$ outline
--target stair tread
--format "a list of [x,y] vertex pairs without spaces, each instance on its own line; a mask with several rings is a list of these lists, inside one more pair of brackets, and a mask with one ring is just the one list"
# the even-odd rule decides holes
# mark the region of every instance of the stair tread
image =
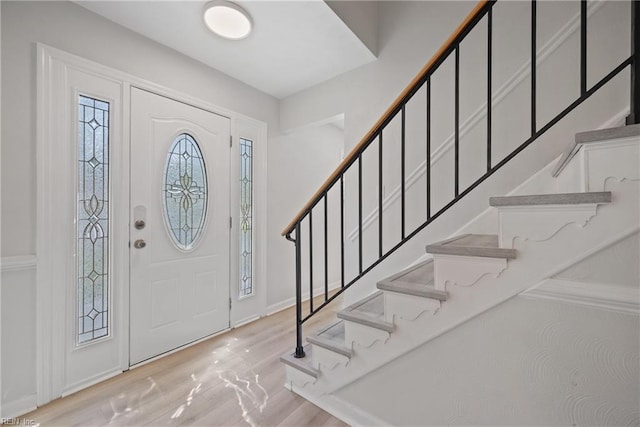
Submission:
[[332,324],[307,337],[307,342],[333,351],[348,357],[352,357],[352,350],[348,348],[344,345],[345,341],[345,327],[343,319]]
[[497,235],[471,234],[465,234],[426,246],[426,252],[433,254],[439,254],[482,257],[512,259],[516,257],[516,250],[500,248]]
[[345,308],[341,312],[355,313],[368,316],[374,318],[384,318],[384,296],[382,292],[378,291],[363,299]]
[[338,312],[337,317],[344,320],[347,320],[390,332],[394,331],[394,325],[384,320],[384,295],[382,291],[377,291],[371,295]]
[[412,282],[395,281],[391,282],[386,282],[382,281],[377,284],[378,289],[411,295],[421,297],[439,300],[440,301],[447,301],[448,293],[444,291],[436,290],[432,283],[428,285]]
[[433,282],[434,272],[433,260],[430,259],[407,268],[389,277],[382,280],[381,282],[390,283],[395,282],[414,283],[424,285]]
[[345,335],[345,327],[343,321],[339,320],[320,330],[315,333],[315,335],[324,339],[333,341],[340,344],[344,343]]
[[541,205],[559,205],[582,204],[591,204],[595,203],[599,204],[611,202],[611,192],[584,192],[580,193],[564,193],[550,194],[528,195],[515,196],[493,197],[490,198],[490,205],[495,207],[506,206]]
[[281,362],[299,370],[304,373],[313,377],[317,379],[320,372],[312,366],[312,350],[313,346],[309,344],[304,346],[305,356],[304,358],[295,358],[293,353],[287,353],[279,357]]

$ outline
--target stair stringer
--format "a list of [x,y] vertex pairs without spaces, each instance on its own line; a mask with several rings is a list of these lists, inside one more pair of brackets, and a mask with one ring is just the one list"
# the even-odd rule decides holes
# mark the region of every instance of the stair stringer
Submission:
[[585,227],[563,227],[551,239],[544,241],[515,241],[515,248],[518,252],[518,257],[509,261],[509,266],[497,278],[483,277],[473,286],[466,287],[448,284],[446,289],[449,293],[449,299],[432,315],[426,311],[413,320],[405,320],[401,314],[394,313],[395,330],[386,341],[380,340],[367,347],[354,346],[354,355],[347,365],[337,366],[329,372],[322,371],[315,383],[295,384],[298,389],[305,389],[305,393],[320,395],[328,394],[341,388],[383,365],[509,299],[521,293],[616,241],[623,235],[627,235],[640,230],[639,212],[640,200],[640,182],[628,180],[607,180],[605,187],[615,195],[613,204],[599,206],[596,214]]

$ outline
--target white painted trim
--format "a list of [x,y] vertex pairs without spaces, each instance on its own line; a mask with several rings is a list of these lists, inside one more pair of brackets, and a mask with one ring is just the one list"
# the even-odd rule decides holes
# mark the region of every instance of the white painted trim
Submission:
[[231,326],[231,329],[235,329],[246,325],[254,322],[255,321],[259,320],[263,317],[259,315],[254,315],[256,316],[250,316],[246,318],[238,320],[236,323]]
[[226,328],[224,329],[196,340],[184,345],[150,358],[129,366],[129,369],[135,369],[153,362],[196,345],[213,338],[226,333],[232,329],[230,328]]
[[288,390],[293,392],[344,422],[351,426],[371,426],[384,427],[393,425],[365,411],[360,408],[345,401],[332,394],[318,396],[303,387],[300,387],[292,383],[287,382],[284,386]]
[[31,394],[12,401],[2,403],[2,408],[1,419],[14,419],[18,418],[22,415],[32,411],[37,408],[37,398],[35,394]]
[[[295,296],[278,303],[267,306],[267,315],[269,316],[276,313],[296,305],[296,301]],[[341,286],[341,282],[337,281],[329,284],[328,287],[329,292],[337,289]],[[314,297],[316,297],[324,294],[324,289],[320,289],[314,292]],[[304,302],[309,300],[309,293],[307,292],[302,294],[302,301]]]
[[[52,267],[49,260],[52,249],[49,241],[42,236],[45,230],[50,230],[49,218],[38,208],[36,219],[36,252],[40,258],[36,276],[36,360],[37,404],[42,405],[53,399],[53,388],[51,374],[53,369],[52,352],[52,328],[51,321],[52,317],[51,298],[52,291],[48,283],[49,279],[48,275]],[[42,46],[38,45],[36,65],[37,70],[36,109],[36,171],[44,171],[49,153],[46,142],[47,138],[47,131],[50,127],[49,122],[49,114],[44,112],[51,109],[47,103],[51,98],[51,68],[50,57]],[[49,190],[47,180],[43,173],[37,173],[37,206],[47,206]]]
[[[573,16],[562,28],[551,37],[547,43],[538,49],[536,64],[540,65],[548,58],[580,28],[580,13]],[[492,94],[492,109],[499,104],[529,76],[531,71],[530,58],[499,88]],[[484,103],[460,125],[459,136],[461,138],[468,134],[474,127],[486,117],[486,108],[488,104]],[[432,167],[449,151],[454,147],[455,133],[453,133],[446,138],[444,142],[434,149],[431,155],[431,163]],[[405,180],[405,191],[413,186],[426,172],[426,159],[415,168]],[[401,188],[399,184],[383,199],[383,212],[401,197]],[[362,227],[364,231],[377,221],[378,213],[377,206],[362,220]],[[604,2],[588,2],[588,17],[598,10]],[[348,238],[353,241],[359,236],[357,227],[348,234]]]
[[61,397],[65,397],[96,384],[111,378],[122,373],[124,371],[117,369],[119,370],[111,370],[107,372],[100,373],[88,379],[71,385],[64,390]]
[[637,288],[619,285],[598,283],[589,283],[550,278],[543,281],[531,289],[521,294],[523,297],[541,299],[545,299],[598,308],[627,313],[640,314],[640,290]]
[[16,271],[34,269],[37,267],[37,259],[35,255],[23,255],[19,256],[2,257],[0,260],[0,268],[2,272],[12,271]]
[[[50,199],[51,185],[43,171],[51,170],[54,155],[46,143],[50,139],[49,134],[55,124],[50,121],[51,101],[54,95],[54,84],[52,80],[53,60],[67,67],[120,83],[122,87],[122,107],[120,128],[122,141],[127,153],[123,154],[122,161],[129,163],[129,104],[131,87],[136,87],[230,119],[252,125],[260,130],[260,138],[266,142],[268,137],[265,123],[214,104],[101,64],[80,57],[41,43],[37,43],[36,139],[37,163],[37,206],[54,206]],[[53,325],[64,323],[64,312],[51,310],[52,300],[66,297],[58,293],[54,293],[50,285],[51,273],[56,266],[51,263],[51,257],[56,251],[55,243],[49,237],[53,229],[50,223],[50,218],[43,209],[39,209],[37,214],[36,229],[36,252],[38,259],[36,285],[36,311],[38,315],[36,322],[36,353],[37,403],[42,405],[59,396],[64,387],[58,377],[64,366],[64,330],[54,336]],[[127,369],[129,356],[128,341],[129,307],[128,276],[124,278],[118,276],[122,284],[126,281],[118,301],[121,311],[118,321],[120,328],[118,332],[122,338],[122,357],[123,369]],[[265,246],[260,274],[264,277],[262,282],[265,287],[265,306],[266,304],[266,238],[261,246]],[[128,253],[125,262],[128,271]],[[266,207],[261,215],[266,217]]]

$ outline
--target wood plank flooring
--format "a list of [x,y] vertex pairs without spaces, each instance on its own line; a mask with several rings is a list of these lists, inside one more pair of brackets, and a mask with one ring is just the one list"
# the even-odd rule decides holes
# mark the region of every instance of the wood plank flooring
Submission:
[[[280,355],[295,348],[295,309],[291,308],[212,338],[186,349],[126,372],[106,381],[64,398],[58,399],[19,418],[31,420],[41,426],[162,425],[222,426],[346,426],[342,422],[319,408],[284,388],[285,368],[278,360]],[[305,323],[305,334],[310,333],[333,320],[341,302],[337,301]]]

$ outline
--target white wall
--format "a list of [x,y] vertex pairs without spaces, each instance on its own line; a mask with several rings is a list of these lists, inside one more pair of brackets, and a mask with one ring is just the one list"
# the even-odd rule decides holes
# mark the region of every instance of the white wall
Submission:
[[[111,67],[267,123],[271,137],[279,134],[279,101],[232,78],[132,32],[70,2],[21,2],[3,1],[1,34],[2,50],[2,157],[1,161],[2,203],[1,220],[2,236],[1,249],[4,265],[12,257],[34,256],[35,251],[36,191],[36,43],[40,42]],[[2,391],[3,415],[16,415],[31,407],[34,401],[36,368],[35,363],[35,278],[34,265],[24,270],[2,272]]]
[[637,425],[640,421],[639,407],[640,343],[638,335],[639,319],[637,315],[591,308],[560,302],[516,297],[448,333],[437,338],[337,392],[337,396],[381,419],[398,426],[433,425]]
[[[379,7],[379,60],[287,98],[281,102],[281,128],[287,129],[318,122],[343,112],[345,116],[345,146],[347,150],[355,145],[471,9],[476,2],[380,2]],[[424,245],[447,237],[486,208],[489,196],[505,194],[555,158],[573,138],[574,132],[598,128],[628,108],[628,74],[626,70],[493,176],[391,257],[389,261],[373,270],[367,280],[347,292],[347,303],[372,289],[376,281],[413,261],[424,253]],[[530,136],[530,2],[498,2],[494,8],[492,80],[493,103],[492,141],[494,165]],[[537,127],[541,127],[579,96],[579,2],[543,2],[538,4]],[[460,49],[460,192],[486,171],[486,24],[483,20],[473,31]],[[449,58],[432,79],[432,214],[453,198],[453,58]],[[629,55],[629,2],[589,2],[588,85],[592,85]],[[426,219],[425,126],[425,91],[423,87],[407,105],[406,177],[413,177],[407,183],[407,235]],[[384,250],[389,249],[400,240],[400,120],[397,116],[384,131],[383,182],[385,202],[383,238]],[[375,211],[378,203],[378,155],[376,142],[363,156],[363,211],[366,230],[363,235],[364,269],[377,258],[378,225]],[[346,174],[348,205],[346,209],[347,232],[353,239],[346,249],[348,278],[357,275],[357,167]]]
[[[320,186],[339,162],[344,145],[344,134],[337,126],[329,125],[307,127],[271,140],[268,159],[269,169],[268,232],[269,236],[279,236],[289,221],[307,201],[312,193]],[[268,251],[270,261],[268,275],[269,290],[267,303],[269,313],[287,306],[295,302],[295,250],[293,244],[281,237],[268,240]],[[323,247],[321,227],[323,227],[323,204],[314,210],[314,258],[316,262],[314,276],[318,283],[324,283],[324,275],[320,262],[323,258]],[[305,264],[308,259],[308,228],[304,228],[302,232]],[[335,261],[337,240],[333,240],[329,245],[333,266],[337,265]],[[329,273],[329,283],[335,283],[339,278],[339,272],[333,268]],[[335,216],[329,219],[329,229],[336,230]],[[338,199],[337,194],[331,193],[329,203],[333,206]],[[308,275],[303,280],[305,292],[308,288]]]
[[2,28],[3,96],[2,120],[3,162],[2,166],[3,198],[12,202],[3,205],[3,231],[2,248],[4,256],[31,254],[35,251],[35,125],[35,42],[41,42],[66,51],[199,98],[268,123],[270,132],[278,134],[278,103],[276,99],[195,61],[132,32],[70,2],[20,2],[2,2],[4,24]]

